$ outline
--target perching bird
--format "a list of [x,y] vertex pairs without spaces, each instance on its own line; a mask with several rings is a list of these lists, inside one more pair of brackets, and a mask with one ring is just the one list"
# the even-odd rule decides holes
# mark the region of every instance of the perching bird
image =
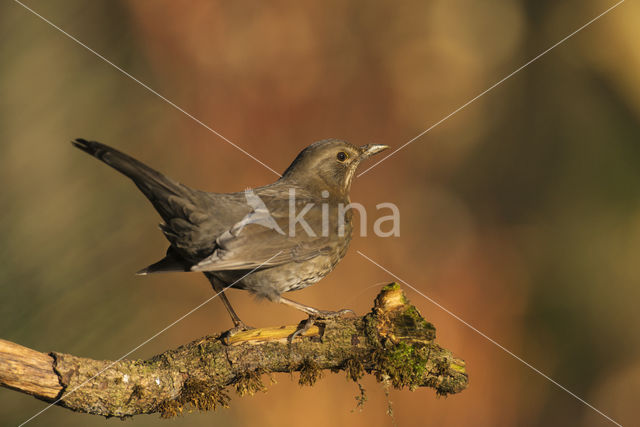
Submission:
[[175,271],[202,271],[220,296],[234,323],[233,331],[247,329],[233,309],[223,290],[230,285],[234,288],[247,290],[260,297],[295,307],[309,315],[309,324],[316,318],[325,318],[342,314],[348,310],[334,312],[318,310],[281,297],[283,293],[304,288],[317,282],[330,272],[346,253],[351,237],[351,210],[345,209],[350,202],[349,191],[356,169],[361,161],[388,148],[384,145],[367,145],[360,147],[335,139],[317,142],[304,149],[276,182],[263,187],[231,194],[211,193],[192,189],[169,178],[125,154],[99,142],[78,139],[72,142],[78,148],[92,155],[130,178],[151,202],[164,221],[160,226],[170,245],[163,259],[141,270],[139,274]]

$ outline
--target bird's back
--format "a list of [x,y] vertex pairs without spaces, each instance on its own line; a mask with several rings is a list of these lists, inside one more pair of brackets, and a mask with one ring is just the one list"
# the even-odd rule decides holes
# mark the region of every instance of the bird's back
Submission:
[[[109,146],[94,141],[76,140],[74,145],[129,177],[152,203],[165,222],[160,227],[171,245],[164,259],[146,268],[143,272],[196,270],[216,275],[225,281],[238,278],[250,271],[256,271],[244,280],[238,286],[266,296],[304,287],[317,281],[329,272],[344,255],[351,237],[351,211],[347,212],[343,222],[340,218],[340,205],[345,206],[349,203],[348,196],[325,192],[318,186],[314,175],[309,175],[312,184],[300,182],[299,174],[290,174],[270,185],[243,192],[224,194],[194,190],[169,178],[135,159]],[[277,286],[267,282],[279,279]],[[270,292],[263,290],[272,287]]]

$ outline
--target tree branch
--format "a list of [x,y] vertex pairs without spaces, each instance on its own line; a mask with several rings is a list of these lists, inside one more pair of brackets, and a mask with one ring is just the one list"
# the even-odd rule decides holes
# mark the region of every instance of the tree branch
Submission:
[[228,388],[234,387],[240,396],[264,389],[261,379],[263,373],[300,371],[300,384],[311,385],[322,376],[323,370],[345,371],[349,380],[358,381],[366,372],[396,388],[432,387],[440,396],[462,391],[469,384],[464,362],[435,343],[435,328],[422,317],[415,307],[410,305],[399,286],[394,284],[385,287],[377,297],[371,312],[362,317],[321,321],[290,343],[286,340],[298,327],[292,326],[253,329],[226,338],[222,335],[204,338],[145,360],[100,361],[56,352],[42,353],[0,339],[0,385],[32,395],[39,399],[52,402],[75,411],[107,416],[127,417],[139,414],[159,412],[166,417],[181,413],[186,404],[205,411],[229,404]]

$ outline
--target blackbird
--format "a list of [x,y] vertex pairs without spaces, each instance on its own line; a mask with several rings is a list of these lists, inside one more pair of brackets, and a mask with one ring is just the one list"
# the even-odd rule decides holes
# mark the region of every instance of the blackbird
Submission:
[[235,193],[213,193],[192,189],[171,179],[118,150],[98,142],[76,139],[73,145],[97,158],[130,178],[151,202],[164,221],[160,227],[170,244],[163,259],[141,270],[138,274],[178,271],[202,271],[221,298],[234,324],[233,331],[248,329],[235,312],[223,291],[228,287],[247,290],[258,296],[302,310],[309,316],[305,329],[315,319],[345,314],[348,310],[334,312],[315,309],[282,297],[283,293],[304,288],[315,283],[331,272],[347,251],[352,231],[349,193],[352,180],[359,163],[389,146],[372,144],[358,147],[344,141],[332,139],[317,142],[303,149],[278,180],[266,186]]

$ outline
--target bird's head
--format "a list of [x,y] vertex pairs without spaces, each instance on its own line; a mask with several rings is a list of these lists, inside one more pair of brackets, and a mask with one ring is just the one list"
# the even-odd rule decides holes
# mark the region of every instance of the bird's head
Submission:
[[283,180],[293,180],[298,184],[316,185],[331,192],[343,195],[348,195],[353,177],[358,166],[362,161],[388,148],[386,145],[370,144],[359,147],[344,141],[332,139],[317,142],[304,149],[296,158],[283,174]]

